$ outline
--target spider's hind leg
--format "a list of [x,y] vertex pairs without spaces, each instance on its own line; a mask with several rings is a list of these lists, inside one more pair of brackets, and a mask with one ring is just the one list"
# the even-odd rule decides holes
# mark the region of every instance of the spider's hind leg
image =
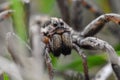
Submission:
[[82,53],[84,52],[79,48],[80,47],[75,44],[73,44],[73,47],[78,53],[81,57],[82,59],[83,69],[84,67],[84,72],[85,80],[89,80],[88,68],[86,56]]

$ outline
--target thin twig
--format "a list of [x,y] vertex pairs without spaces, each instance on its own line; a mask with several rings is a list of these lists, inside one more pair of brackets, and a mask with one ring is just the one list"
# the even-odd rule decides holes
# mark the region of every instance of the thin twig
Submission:
[[11,16],[11,14],[15,11],[11,10],[6,10],[0,13],[0,21],[2,21],[10,16]]
[[[39,51],[38,48],[36,49],[33,50],[35,51],[31,51],[33,55],[34,54],[40,54],[40,55],[36,57],[37,56],[30,55],[32,56],[27,55],[30,53],[27,51],[29,49],[25,47],[25,43],[24,45],[21,41],[20,43],[19,37],[18,39],[15,34],[11,33],[9,33],[7,37],[7,46],[10,53],[13,59],[16,63],[20,72],[20,73],[22,76],[23,80],[40,80],[38,79],[42,80],[43,79],[48,80],[48,75],[46,74],[44,74],[44,64],[43,57],[42,53],[39,52],[37,52],[42,50],[39,48]],[[42,46],[40,44],[36,44],[38,45]],[[33,38],[35,38],[34,36]],[[33,47],[35,48],[37,47]],[[37,49],[38,51],[36,51]],[[38,58],[39,56],[39,60]]]
[[0,57],[0,68],[3,72],[7,73],[9,77],[13,80],[23,80],[18,68],[16,65],[16,64],[9,60],[4,58],[5,57]]
[[[18,64],[22,66],[26,64],[24,62],[26,59],[26,55],[29,55],[25,53],[27,53],[27,48],[25,48],[25,44],[23,47],[23,44],[20,43],[22,43],[20,39],[16,34],[9,32],[8,34],[7,32],[7,37],[6,38],[8,51],[9,51],[14,61]],[[17,43],[17,44],[16,45],[16,43]],[[17,47],[16,48],[16,46],[17,46]],[[23,50],[24,50],[24,51],[23,52]]]
[[107,80],[108,78],[112,73],[112,68],[110,64],[108,64],[110,63],[106,64],[103,68],[99,70],[95,76],[96,77],[92,80]]
[[[35,59],[38,59],[41,63],[45,61],[41,61],[42,60],[43,54],[45,49],[44,49],[45,48],[45,44],[42,42],[42,38],[43,36],[42,36],[41,32],[40,33],[41,25],[40,24],[38,24],[39,22],[38,21],[39,21],[39,19],[37,21],[35,16],[35,20],[31,22],[32,24],[30,25],[29,33],[30,35],[29,36],[30,36],[31,49],[32,48],[32,55]],[[41,24],[41,21],[40,21]],[[37,18],[38,18],[38,17]],[[40,17],[39,17],[40,18]]]

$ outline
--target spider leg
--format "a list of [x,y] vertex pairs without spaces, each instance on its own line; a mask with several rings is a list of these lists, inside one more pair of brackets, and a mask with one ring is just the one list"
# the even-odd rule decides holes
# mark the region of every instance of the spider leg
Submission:
[[84,0],[69,0],[67,1],[71,4],[74,4],[74,1],[78,2],[78,4],[82,5],[84,7],[93,13],[95,13],[93,14],[97,17],[101,15],[102,13],[103,15],[103,12],[95,8],[90,4],[86,1]]
[[83,18],[82,13],[83,11],[81,3],[81,0],[71,0],[72,9],[71,12],[71,20],[72,26],[71,27],[76,31],[80,31],[85,27],[82,26]]
[[45,50],[45,55],[44,53],[45,59],[45,61],[48,69],[50,80],[53,80],[54,74],[54,73],[51,61],[49,53],[49,49],[47,47]]
[[103,14],[103,12],[95,8],[90,4],[84,0],[80,0],[82,5],[87,9],[91,11],[93,13],[95,13],[93,14],[97,17]]
[[66,0],[56,0],[60,10],[62,17],[63,20],[68,24],[70,24],[70,16],[69,11],[70,13],[69,8],[69,2]]
[[120,15],[118,14],[111,13],[109,14],[105,14],[100,16],[94,20],[89,24],[87,25],[85,29],[81,32],[81,36],[85,37],[92,36],[93,36],[97,33],[103,28],[105,24],[111,21],[117,24],[120,24]]
[[84,72],[85,80],[89,80],[88,68],[86,56],[82,53],[84,52],[79,48],[80,47],[75,44],[73,44],[73,47],[78,53],[81,57],[82,59],[83,69],[84,67]]
[[92,37],[89,37],[85,38],[81,40],[79,39],[77,42],[78,45],[79,43],[79,46],[85,49],[87,49],[89,46],[90,50],[93,49],[98,50],[102,50],[107,52],[109,57],[108,56],[110,63],[111,61],[111,65],[115,74],[118,79],[120,79],[120,62],[119,64],[120,60],[118,56],[113,47],[106,42],[97,38]]

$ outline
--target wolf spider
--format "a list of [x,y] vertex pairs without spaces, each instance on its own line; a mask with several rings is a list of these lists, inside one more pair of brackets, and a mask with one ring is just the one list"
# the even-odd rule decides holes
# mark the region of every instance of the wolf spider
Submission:
[[[117,55],[115,54],[111,55],[111,51],[110,53],[109,49],[114,51],[115,52],[113,48],[106,42],[97,38],[93,37],[96,34],[103,28],[105,24],[111,21],[117,24],[120,24],[120,15],[111,13],[109,14],[103,14],[102,16],[102,12],[99,11],[93,8],[93,7],[83,0],[78,0],[72,1],[76,2],[74,6],[74,9],[75,11],[72,19],[69,18],[71,18],[70,15],[68,8],[68,4],[67,6],[66,2],[70,1],[70,5],[72,0],[57,0],[58,4],[59,7],[62,15],[62,19],[54,17],[51,18],[44,23],[45,24],[41,26],[41,31],[43,35],[44,36],[43,41],[46,45],[45,52],[45,57],[46,63],[48,67],[50,78],[50,80],[53,80],[53,72],[52,65],[50,62],[50,58],[49,53],[51,52],[55,57],[59,57],[61,54],[66,55],[67,55],[71,54],[71,50],[73,49],[77,51],[77,53],[81,56],[82,60],[82,64],[83,64],[85,80],[89,80],[88,68],[87,63],[86,57],[83,52],[82,49],[86,49],[90,50],[94,49],[94,50],[98,49],[99,50],[104,50],[108,52],[109,53],[110,60],[112,64],[112,67],[115,73],[117,73],[114,68],[114,64],[116,64],[116,63],[115,59]],[[81,22],[78,22],[80,17],[80,12],[79,5],[81,4],[95,14],[96,18],[98,15],[99,17],[94,20],[83,29],[83,31],[77,31],[77,29],[79,29]],[[70,23],[70,22],[74,24],[72,26]],[[117,77],[119,77],[120,75],[118,75],[116,74]],[[74,26],[73,27],[73,28],[70,27]]]
[[[120,15],[114,14],[105,14],[103,15],[102,15],[96,19],[91,22],[83,31],[78,33],[79,32],[76,32],[68,25],[61,19],[59,18],[52,18],[49,20],[45,22],[44,26],[42,26],[41,31],[42,32],[44,37],[43,40],[43,41],[46,45],[45,53],[47,66],[48,66],[49,72],[51,79],[52,80],[53,76],[52,65],[50,64],[49,53],[49,52],[53,52],[52,53],[55,57],[59,57],[61,54],[66,55],[67,55],[71,54],[71,50],[74,49],[75,49],[82,58],[82,61],[84,69],[84,74],[86,79],[84,80],[89,80],[88,70],[86,57],[83,53],[82,48],[85,49],[97,49],[104,50],[109,46],[108,43],[97,38],[91,36],[94,36],[107,22],[111,21],[117,23],[115,24],[120,24]],[[113,58],[115,59],[114,55]]]

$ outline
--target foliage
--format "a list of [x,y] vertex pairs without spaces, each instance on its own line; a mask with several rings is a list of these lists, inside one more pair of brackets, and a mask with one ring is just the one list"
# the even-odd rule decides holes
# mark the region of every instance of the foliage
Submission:
[[112,12],[109,4],[109,0],[96,0],[96,3],[99,4],[102,9],[105,13],[109,13]]
[[40,12],[47,14],[51,12],[53,8],[53,7],[55,4],[55,0],[43,0],[45,1],[41,0],[38,0],[39,4],[39,8]]
[[3,74],[4,80],[9,80],[9,78],[7,74],[5,73]]
[[22,39],[26,41],[27,40],[27,36],[26,32],[27,34],[25,23],[24,17],[25,18],[24,12],[24,8],[22,7],[24,7],[22,3],[18,0],[11,0],[11,3],[13,3],[12,7],[11,5],[12,9],[16,12],[14,12],[12,18],[13,16],[13,26],[15,30],[15,31]]
[[[83,71],[82,61],[80,57],[81,56],[75,56],[75,60],[74,58],[73,61],[69,63],[65,63],[67,64],[65,65],[60,64],[62,65],[59,64],[57,67],[58,70],[64,70],[62,71],[66,70],[70,70],[69,69],[75,70],[81,72]],[[87,61],[88,61],[88,65],[89,69],[91,69],[98,66],[104,65],[106,62],[106,58],[104,54],[99,54],[101,55],[96,55],[88,56]],[[73,54],[74,54],[74,53],[73,52]],[[76,53],[75,52],[75,54],[76,54]]]

